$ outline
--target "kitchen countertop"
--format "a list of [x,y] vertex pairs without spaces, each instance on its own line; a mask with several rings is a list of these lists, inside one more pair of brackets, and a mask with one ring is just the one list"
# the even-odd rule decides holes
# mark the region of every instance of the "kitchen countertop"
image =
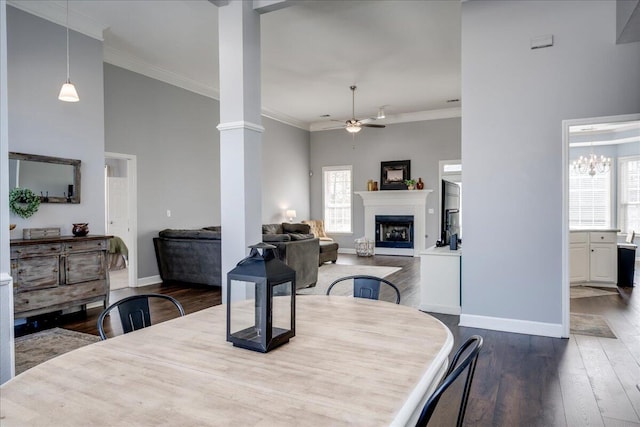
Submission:
[[603,228],[583,228],[579,229],[570,229],[570,232],[616,232],[616,233],[621,231],[619,229]]

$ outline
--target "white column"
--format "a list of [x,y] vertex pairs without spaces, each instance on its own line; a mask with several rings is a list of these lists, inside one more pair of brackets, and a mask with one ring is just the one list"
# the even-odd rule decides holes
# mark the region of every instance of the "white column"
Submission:
[[14,324],[12,280],[10,274],[9,228],[8,187],[8,160],[8,127],[7,123],[8,115],[7,84],[7,37],[6,14],[6,0],[0,0],[0,184],[0,239],[0,384],[5,382],[14,376]]
[[260,81],[260,18],[250,2],[236,0],[219,8],[220,117],[218,128],[220,132],[222,257],[222,301],[226,303],[226,291],[227,273],[248,254],[248,246],[262,241],[261,221],[262,193],[262,141]]

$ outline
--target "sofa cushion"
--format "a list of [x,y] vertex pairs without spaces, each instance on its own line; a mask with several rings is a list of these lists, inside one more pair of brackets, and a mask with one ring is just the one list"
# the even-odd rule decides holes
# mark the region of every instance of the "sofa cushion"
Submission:
[[315,235],[311,234],[293,233],[289,233],[288,236],[290,236],[291,240],[295,241],[300,240],[304,240],[313,239]]
[[283,242],[287,242],[292,240],[289,234],[263,234],[263,242],[270,243]]
[[265,234],[284,234],[282,224],[263,224],[262,227],[262,233]]
[[332,242],[326,241],[320,241],[320,251],[321,253],[325,252],[336,251],[339,249],[339,244],[335,242],[331,241]]
[[189,239],[197,239],[220,240],[221,238],[221,233],[219,232],[201,229],[197,230],[192,230],[166,229],[159,232],[159,237],[164,238]]
[[306,224],[298,223],[282,223],[282,228],[285,234],[286,233],[311,234],[310,233],[310,226]]

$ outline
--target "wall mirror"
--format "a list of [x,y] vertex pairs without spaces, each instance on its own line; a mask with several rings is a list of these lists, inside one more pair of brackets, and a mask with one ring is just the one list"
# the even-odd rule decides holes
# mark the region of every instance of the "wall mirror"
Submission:
[[18,187],[31,189],[36,195],[40,195],[42,203],[71,203],[76,204],[80,203],[81,187],[81,161],[79,160],[37,155],[9,152],[9,190]]

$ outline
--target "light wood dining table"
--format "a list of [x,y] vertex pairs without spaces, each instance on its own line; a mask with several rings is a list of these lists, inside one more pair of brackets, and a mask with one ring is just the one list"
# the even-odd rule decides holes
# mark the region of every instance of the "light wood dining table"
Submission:
[[1,426],[189,426],[232,425],[236,426],[413,425],[423,404],[444,374],[453,342],[452,334],[439,320],[414,308],[380,301],[349,297],[304,295],[296,297],[296,336],[288,343],[265,354],[234,347],[226,339],[226,306],[218,306],[80,348],[52,359],[22,373],[0,387],[0,422]]

